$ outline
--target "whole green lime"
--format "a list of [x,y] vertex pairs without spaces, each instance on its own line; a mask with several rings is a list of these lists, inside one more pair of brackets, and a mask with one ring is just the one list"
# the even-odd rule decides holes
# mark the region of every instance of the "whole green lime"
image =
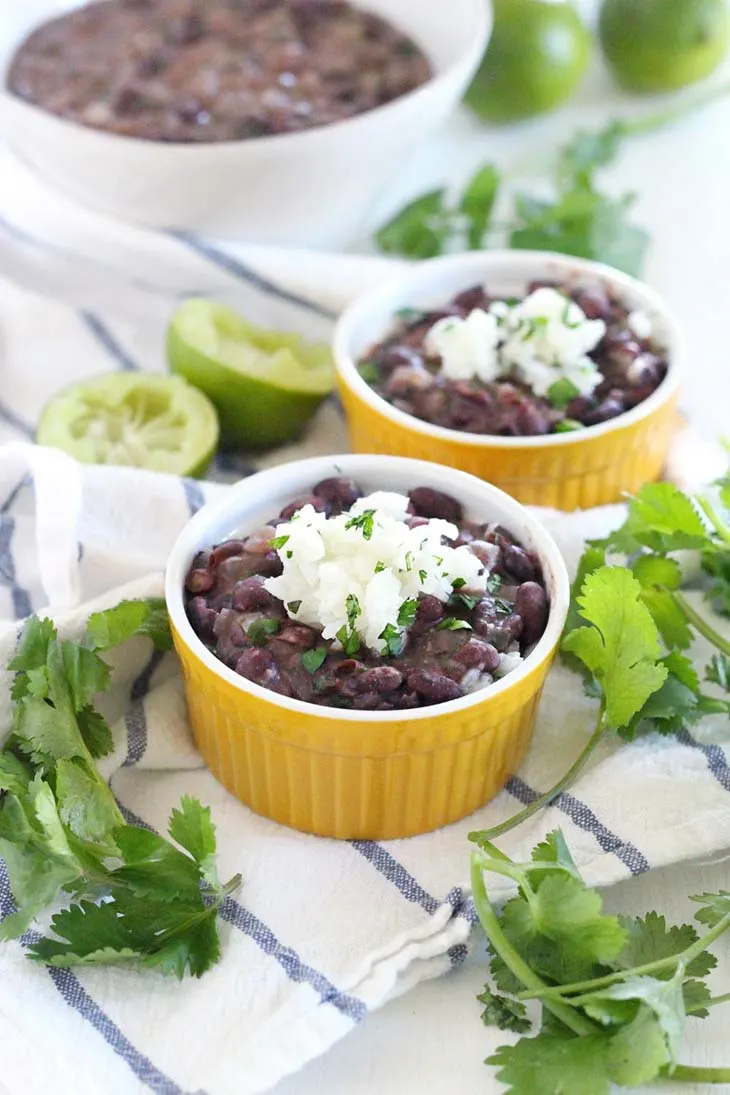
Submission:
[[465,102],[480,118],[497,123],[508,123],[552,110],[569,97],[583,77],[591,52],[591,37],[573,5],[565,0],[493,0],[494,18],[493,32],[482,62],[465,96]]
[[621,85],[628,90],[640,92],[659,92],[676,90],[703,78],[715,70],[725,56],[730,40],[730,17],[726,0],[604,0],[600,13],[599,26],[600,43],[606,58]]

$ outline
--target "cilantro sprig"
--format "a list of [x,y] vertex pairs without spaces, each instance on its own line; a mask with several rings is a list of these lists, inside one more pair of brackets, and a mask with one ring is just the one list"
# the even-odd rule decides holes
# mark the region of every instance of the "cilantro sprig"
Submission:
[[[729,995],[713,997],[705,979],[717,963],[709,947],[730,928],[730,894],[702,894],[691,899],[701,906],[695,918],[708,929],[701,936],[692,925],[667,925],[664,917],[652,912],[641,918],[615,917],[603,912],[601,895],[584,883],[560,830],[533,849],[530,861],[516,864],[490,843],[472,853],[471,878],[475,907],[491,948],[490,981],[479,996],[483,1023],[522,1035],[515,1044],[500,1046],[487,1062],[498,1069],[497,1077],[513,1095],[608,1095],[612,1084],[634,1087],[664,1075],[685,1082],[729,1082],[730,1069],[698,1069],[678,1062],[688,1017],[705,1018],[713,1007],[728,1001]],[[498,913],[489,897],[486,879],[491,875],[506,877],[517,885],[517,893]],[[525,1007],[529,1000],[539,1000],[541,1011],[536,1034]]]
[[730,91],[725,84],[683,101],[674,108],[634,120],[615,120],[597,132],[579,132],[557,153],[551,180],[552,196],[530,194],[509,192],[504,195],[507,211],[504,224],[494,224],[495,210],[507,183],[497,166],[485,164],[470,178],[461,194],[451,201],[445,187],[434,189],[412,200],[375,234],[376,243],[382,251],[417,259],[429,258],[457,249],[478,250],[491,246],[553,251],[604,262],[633,275],[640,273],[649,240],[647,232],[630,222],[629,213],[636,196],[630,193],[615,197],[603,193],[597,186],[596,174],[615,160],[625,139],[664,127]]
[[159,649],[168,649],[172,642],[163,600],[130,601],[90,617],[81,642],[60,639],[51,621],[34,617],[26,625],[9,668],[15,672],[12,693],[14,704],[12,732],[0,754],[0,853],[6,865],[17,910],[0,923],[0,940],[19,937],[43,911],[55,907],[50,933],[28,947],[30,958],[58,967],[86,964],[127,964],[177,975],[202,975],[221,956],[216,913],[227,896],[241,884],[239,875],[223,886],[218,877],[215,861],[216,839],[209,809],[187,795],[172,813],[168,829],[170,839],[126,822],[95,761],[113,751],[111,730],[92,702],[109,686],[111,673],[100,653],[136,635],[148,635]]
[[[628,742],[649,729],[665,734],[678,733],[709,714],[730,714],[730,641],[720,632],[712,618],[685,589],[677,552],[697,551],[704,574],[704,599],[720,614],[730,615],[730,478],[718,482],[710,495],[691,497],[666,482],[645,485],[629,502],[626,521],[608,537],[588,544],[579,563],[562,644],[564,660],[583,674],[587,693],[599,701],[595,727],[581,754],[553,787],[507,821],[469,836],[477,845],[494,840],[539,811],[575,781],[604,737],[614,734]],[[685,652],[699,634],[716,649],[702,681]],[[705,690],[708,684],[718,686],[726,695],[716,696]]]

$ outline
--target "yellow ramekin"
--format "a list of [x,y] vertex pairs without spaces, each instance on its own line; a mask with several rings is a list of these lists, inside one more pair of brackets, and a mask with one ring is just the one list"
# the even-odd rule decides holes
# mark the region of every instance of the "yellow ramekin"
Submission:
[[[386,456],[348,455],[303,460],[259,473],[231,487],[222,499],[205,506],[186,526],[172,550],[166,574],[166,598],[176,648],[182,664],[188,708],[195,740],[208,766],[226,788],[257,813],[304,832],[339,838],[386,839],[420,834],[462,818],[489,801],[518,768],[529,744],[537,703],[563,627],[569,598],[568,572],[556,546],[542,526],[516,502],[492,486],[463,473],[429,463]],[[218,661],[194,632],[184,610],[183,583],[194,553],[226,538],[252,531],[323,478],[341,474],[355,478],[366,491],[381,489],[404,491],[423,484],[450,493],[462,502],[468,517],[501,523],[541,559],[550,600],[550,613],[546,632],[518,669],[485,690],[443,704],[401,712],[364,712],[317,706],[279,696],[244,679]]]
[[[649,287],[609,267],[579,259],[540,252],[496,251],[464,254],[419,263],[398,278],[359,297],[341,316],[333,339],[339,391],[348,420],[351,448],[356,452],[385,453],[432,461],[471,473],[500,487],[522,503],[572,510],[615,502],[661,475],[678,418],[679,335],[667,305]],[[424,309],[444,306],[457,292],[482,282],[493,295],[515,296],[524,293],[529,282],[544,279],[564,283],[606,284],[631,308],[648,312],[668,353],[669,371],[659,388],[642,404],[611,421],[576,432],[521,438],[477,435],[435,426],[399,410],[377,395],[357,372],[357,364],[392,328],[396,310],[407,307]]]

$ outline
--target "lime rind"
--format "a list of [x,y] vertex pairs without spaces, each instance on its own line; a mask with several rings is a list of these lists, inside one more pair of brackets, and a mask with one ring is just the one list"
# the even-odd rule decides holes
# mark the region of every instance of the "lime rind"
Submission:
[[334,372],[329,348],[324,344],[310,344],[297,334],[266,329],[251,324],[226,306],[203,300],[189,300],[179,308],[171,324],[181,340],[222,365],[234,369],[242,375],[291,391],[326,394],[332,389]]

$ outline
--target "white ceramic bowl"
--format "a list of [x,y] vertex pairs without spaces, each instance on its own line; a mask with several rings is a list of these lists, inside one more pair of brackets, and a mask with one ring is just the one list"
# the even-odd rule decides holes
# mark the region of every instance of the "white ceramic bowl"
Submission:
[[[165,595],[176,647],[181,660],[192,727],[197,744],[209,766],[225,786],[256,811],[295,828],[336,837],[389,838],[423,832],[465,816],[493,796],[519,766],[530,739],[537,702],[563,628],[569,600],[568,570],[554,542],[537,520],[501,491],[462,472],[428,463],[387,456],[357,456],[349,454],[298,461],[261,472],[231,487],[222,499],[206,505],[185,527],[171,551],[166,574]],[[293,498],[309,491],[321,479],[341,474],[356,479],[365,491],[387,488],[404,492],[423,484],[450,494],[462,502],[467,518],[500,522],[540,558],[551,605],[546,631],[519,667],[501,680],[471,695],[428,707],[393,712],[361,711],[314,705],[273,693],[235,674],[209,651],[190,625],[184,608],[183,585],[194,554],[223,540],[252,532]]]
[[411,152],[440,125],[460,99],[484,51],[491,26],[489,0],[354,0],[359,5],[380,14],[413,36],[432,62],[436,75],[422,87],[382,107],[346,121],[300,133],[207,145],[190,145],[153,142],[99,132],[56,117],[5,92],[3,75],[19,42],[39,23],[78,5],[78,0],[0,0],[0,73],[0,135],[21,158],[71,198],[109,215],[153,227],[182,229],[263,243],[332,246],[354,236],[370,209]]
[[[523,502],[570,510],[613,502],[661,473],[677,419],[676,408],[683,353],[681,336],[670,307],[650,287],[608,266],[569,256],[527,251],[484,251],[428,260],[358,298],[341,315],[333,338],[340,393],[347,413],[352,448],[357,452],[381,452],[432,460],[485,478]],[[375,393],[359,374],[356,363],[391,330],[398,308],[434,309],[448,302],[456,293],[481,282],[493,293],[511,297],[524,293],[529,282],[542,279],[568,283],[607,285],[627,307],[649,313],[658,337],[666,349],[669,365],[666,377],[650,397],[626,413],[586,430],[530,437],[507,437],[475,434],[439,427],[399,410]]]

